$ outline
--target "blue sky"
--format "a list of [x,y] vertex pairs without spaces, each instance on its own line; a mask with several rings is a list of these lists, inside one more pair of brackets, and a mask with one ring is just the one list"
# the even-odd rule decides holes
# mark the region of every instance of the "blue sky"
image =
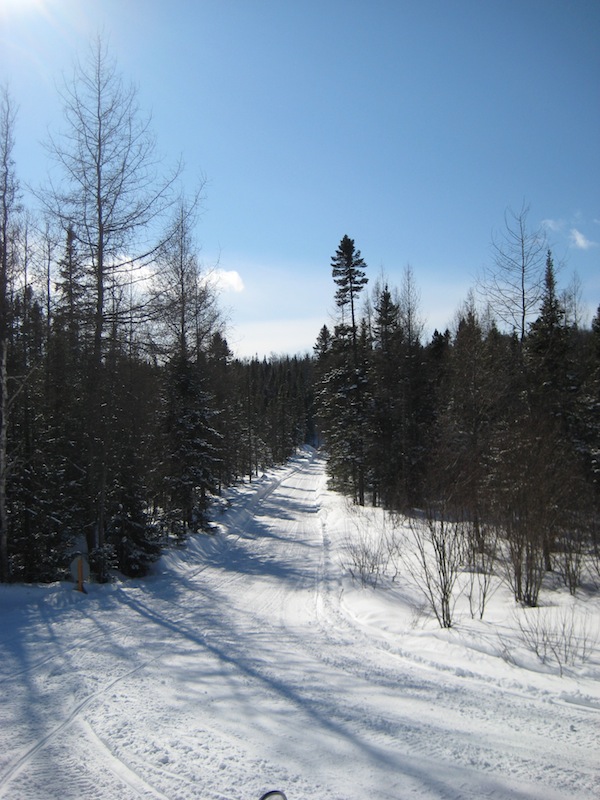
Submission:
[[18,107],[16,164],[22,182],[41,183],[48,169],[42,139],[61,123],[57,84],[99,31],[107,38],[123,75],[138,86],[141,110],[152,112],[154,133],[168,165],[183,156],[187,186],[191,192],[202,174],[206,177],[204,209],[196,232],[206,266],[218,265],[231,279],[221,301],[230,314],[229,342],[238,355],[310,351],[320,329],[335,314],[330,259],[344,234],[352,236],[366,261],[371,285],[384,273],[391,286],[399,285],[407,263],[412,267],[427,331],[448,326],[482,268],[491,261],[491,235],[503,229],[505,209],[530,205],[529,226],[545,225],[564,287],[577,272],[589,320],[600,302],[600,1],[589,0],[171,0],[0,0],[0,81],[7,84]]

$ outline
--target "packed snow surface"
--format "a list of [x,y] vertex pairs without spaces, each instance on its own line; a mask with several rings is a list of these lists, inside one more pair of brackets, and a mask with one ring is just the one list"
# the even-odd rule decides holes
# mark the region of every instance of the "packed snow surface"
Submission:
[[66,582],[44,587],[0,586],[0,797],[12,800],[70,799],[255,800],[266,789],[283,788],[289,800],[344,800],[424,798],[587,799],[600,797],[600,657],[598,653],[598,603],[592,596],[575,601],[563,592],[552,592],[547,603],[586,609],[583,644],[570,665],[540,660],[527,644],[517,616],[543,609],[518,609],[503,585],[494,592],[483,620],[472,619],[463,600],[456,608],[456,627],[442,631],[424,607],[418,585],[404,571],[365,588],[348,574],[347,545],[357,533],[377,537],[385,519],[380,511],[354,508],[326,488],[323,458],[306,449],[286,466],[232,491],[215,520],[216,534],[193,536],[184,548],[168,550],[148,579],[89,586],[85,595]]

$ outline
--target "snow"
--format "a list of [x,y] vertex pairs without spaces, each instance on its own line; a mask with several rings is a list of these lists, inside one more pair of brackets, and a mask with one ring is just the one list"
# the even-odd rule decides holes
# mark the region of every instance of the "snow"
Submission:
[[[599,601],[592,595],[574,600],[565,592],[545,593],[546,609],[519,609],[502,583],[497,586],[483,621],[471,618],[465,598],[458,600],[455,627],[442,631],[425,608],[417,583],[400,568],[393,581],[384,575],[374,588],[352,580],[347,569],[347,540],[359,529],[374,537],[386,522],[380,510],[351,508],[345,499],[327,490],[323,458],[308,448],[285,466],[231,491],[215,517],[215,535],[199,535],[164,555],[148,579],[89,586],[85,596],[68,584],[0,587],[0,797],[12,800],[140,798],[227,800],[255,799],[268,789],[284,789],[289,800],[345,800],[423,798],[582,799],[600,797],[600,702]],[[527,644],[528,620],[541,613],[580,623],[573,659],[561,666],[549,657],[542,661]]]

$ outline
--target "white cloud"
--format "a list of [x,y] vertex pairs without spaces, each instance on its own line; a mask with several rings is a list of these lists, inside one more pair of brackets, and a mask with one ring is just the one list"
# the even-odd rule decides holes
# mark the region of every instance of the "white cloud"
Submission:
[[244,283],[241,276],[237,270],[225,270],[216,268],[211,274],[211,278],[218,289],[223,292],[231,292],[240,293],[244,291]]
[[582,233],[576,228],[572,228],[570,232],[571,243],[578,249],[584,250],[588,250],[599,245],[597,243],[590,240]]
[[545,228],[553,232],[558,232],[564,229],[565,225],[564,220],[543,219],[541,224]]

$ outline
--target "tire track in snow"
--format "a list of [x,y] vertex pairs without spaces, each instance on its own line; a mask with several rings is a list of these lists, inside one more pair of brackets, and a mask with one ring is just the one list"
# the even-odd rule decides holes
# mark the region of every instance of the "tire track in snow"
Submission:
[[[119,779],[126,797],[230,799],[234,797],[257,797],[265,775],[286,788],[290,800],[368,796],[368,776],[390,775],[389,762],[397,766],[398,781],[379,782],[377,795],[388,800],[409,796],[464,798],[505,796],[509,784],[515,798],[540,796],[550,787],[571,787],[577,797],[593,797],[588,757],[578,783],[577,768],[558,756],[564,724],[578,718],[561,714],[552,730],[544,730],[547,748],[540,747],[543,698],[520,697],[518,713],[509,697],[500,707],[496,700],[503,687],[478,686],[470,674],[466,680],[439,665],[413,660],[393,642],[391,648],[345,609],[335,548],[335,512],[328,527],[326,500],[321,497],[317,467],[295,482],[289,472],[256,492],[249,505],[239,508],[237,525],[210,550],[209,563],[181,564],[171,586],[130,586],[120,591],[118,607],[136,633],[132,645],[157,647],[152,658],[84,697],[71,715],[28,749],[12,760],[0,784],[2,797],[41,797],[40,793],[16,794],[31,767],[43,778],[38,754],[46,747],[46,763],[55,750],[63,761],[52,797],[61,797],[58,781],[66,772],[67,749],[81,729],[99,739],[93,764],[97,774],[106,766],[111,778],[83,796],[88,800],[120,796],[112,788]],[[344,759],[344,766],[318,772],[322,758],[310,740]],[[101,702],[109,690],[155,660],[160,662],[141,678]],[[255,741],[246,741],[237,720],[247,712],[260,728]],[[524,733],[511,742],[512,721],[531,733],[532,746],[523,746]],[[176,681],[162,696],[158,681],[172,670]],[[159,690],[143,713],[139,706],[149,690]],[[480,737],[474,737],[469,717],[478,715]],[[187,710],[182,695],[194,711],[175,720],[169,715]],[[109,613],[108,635],[120,617]],[[74,763],[81,764],[84,748],[76,750]],[[116,662],[104,660],[101,665],[114,671]],[[495,781],[504,773],[512,776],[509,783]],[[460,779],[464,779],[465,793],[459,792]],[[98,699],[92,714],[84,713]]]
[[[516,724],[530,727],[533,747],[524,752],[508,738],[503,744],[502,752],[498,754],[497,715],[503,716],[508,731],[515,722],[515,706],[506,700],[507,691],[489,680],[475,676],[466,684],[460,675],[432,663],[417,664],[403,653],[385,646],[342,610],[340,593],[335,597],[335,573],[330,556],[331,545],[327,529],[326,510],[321,511],[323,554],[316,573],[314,602],[315,614],[320,630],[320,638],[303,637],[301,646],[329,668],[386,690],[396,696],[401,685],[403,697],[411,701],[423,702],[428,713],[422,719],[406,717],[402,714],[381,712],[366,702],[355,705],[351,713],[344,715],[342,706],[337,709],[341,723],[352,726],[357,717],[369,719],[374,741],[389,742],[403,738],[409,741],[408,751],[430,759],[434,757],[446,763],[460,763],[490,774],[512,773],[519,781],[535,777],[542,784],[549,782],[566,787],[581,784],[589,790],[591,776],[585,777],[585,765],[581,765],[581,776],[576,765],[566,770],[555,767],[565,739],[573,740],[573,735],[564,736],[558,723],[549,738],[546,726],[547,714],[539,706],[540,698],[531,696],[524,688],[510,693],[519,700],[520,712],[516,717]],[[493,698],[494,714],[479,714],[490,731],[479,741],[473,740],[469,723],[473,710],[485,709]],[[449,713],[453,723],[447,727],[442,718]],[[445,672],[441,689],[435,677]],[[422,675],[423,666],[432,674],[430,679]],[[539,763],[539,752],[545,752],[543,763]],[[588,729],[587,735],[593,740],[593,732]],[[444,710],[441,720],[439,703]],[[477,687],[477,695],[473,696],[473,687]],[[283,614],[282,626],[287,627]]]
[[104,751],[103,765],[106,769],[110,770],[117,779],[130,788],[141,797],[147,798],[149,795],[157,800],[171,800],[168,796],[164,794],[141,777],[138,771],[132,767],[130,763],[126,763],[124,759],[116,755],[106,742],[96,733],[90,723],[85,720],[79,721],[85,728],[88,738],[92,739],[96,744],[96,748]]
[[[52,663],[58,660],[64,660],[65,656],[65,652],[61,649],[44,656],[22,668],[12,671],[0,677],[0,686],[21,678],[22,676],[39,670],[43,667]],[[81,654],[85,655],[95,643],[105,640],[106,635],[106,631],[99,631],[94,635],[84,634],[68,642],[68,648],[69,658],[72,659],[75,654]],[[128,633],[130,629],[130,623],[126,623],[110,628],[111,635],[123,633]]]
[[[0,777],[0,798],[5,797],[10,784],[33,758],[51,742],[70,726],[88,706],[115,686],[143,669],[163,656],[163,653],[156,657],[137,665],[123,674],[112,680],[96,691],[92,693],[73,707],[69,713],[60,723],[30,746],[16,759]],[[162,800],[162,796],[155,794],[155,798],[159,796]]]

